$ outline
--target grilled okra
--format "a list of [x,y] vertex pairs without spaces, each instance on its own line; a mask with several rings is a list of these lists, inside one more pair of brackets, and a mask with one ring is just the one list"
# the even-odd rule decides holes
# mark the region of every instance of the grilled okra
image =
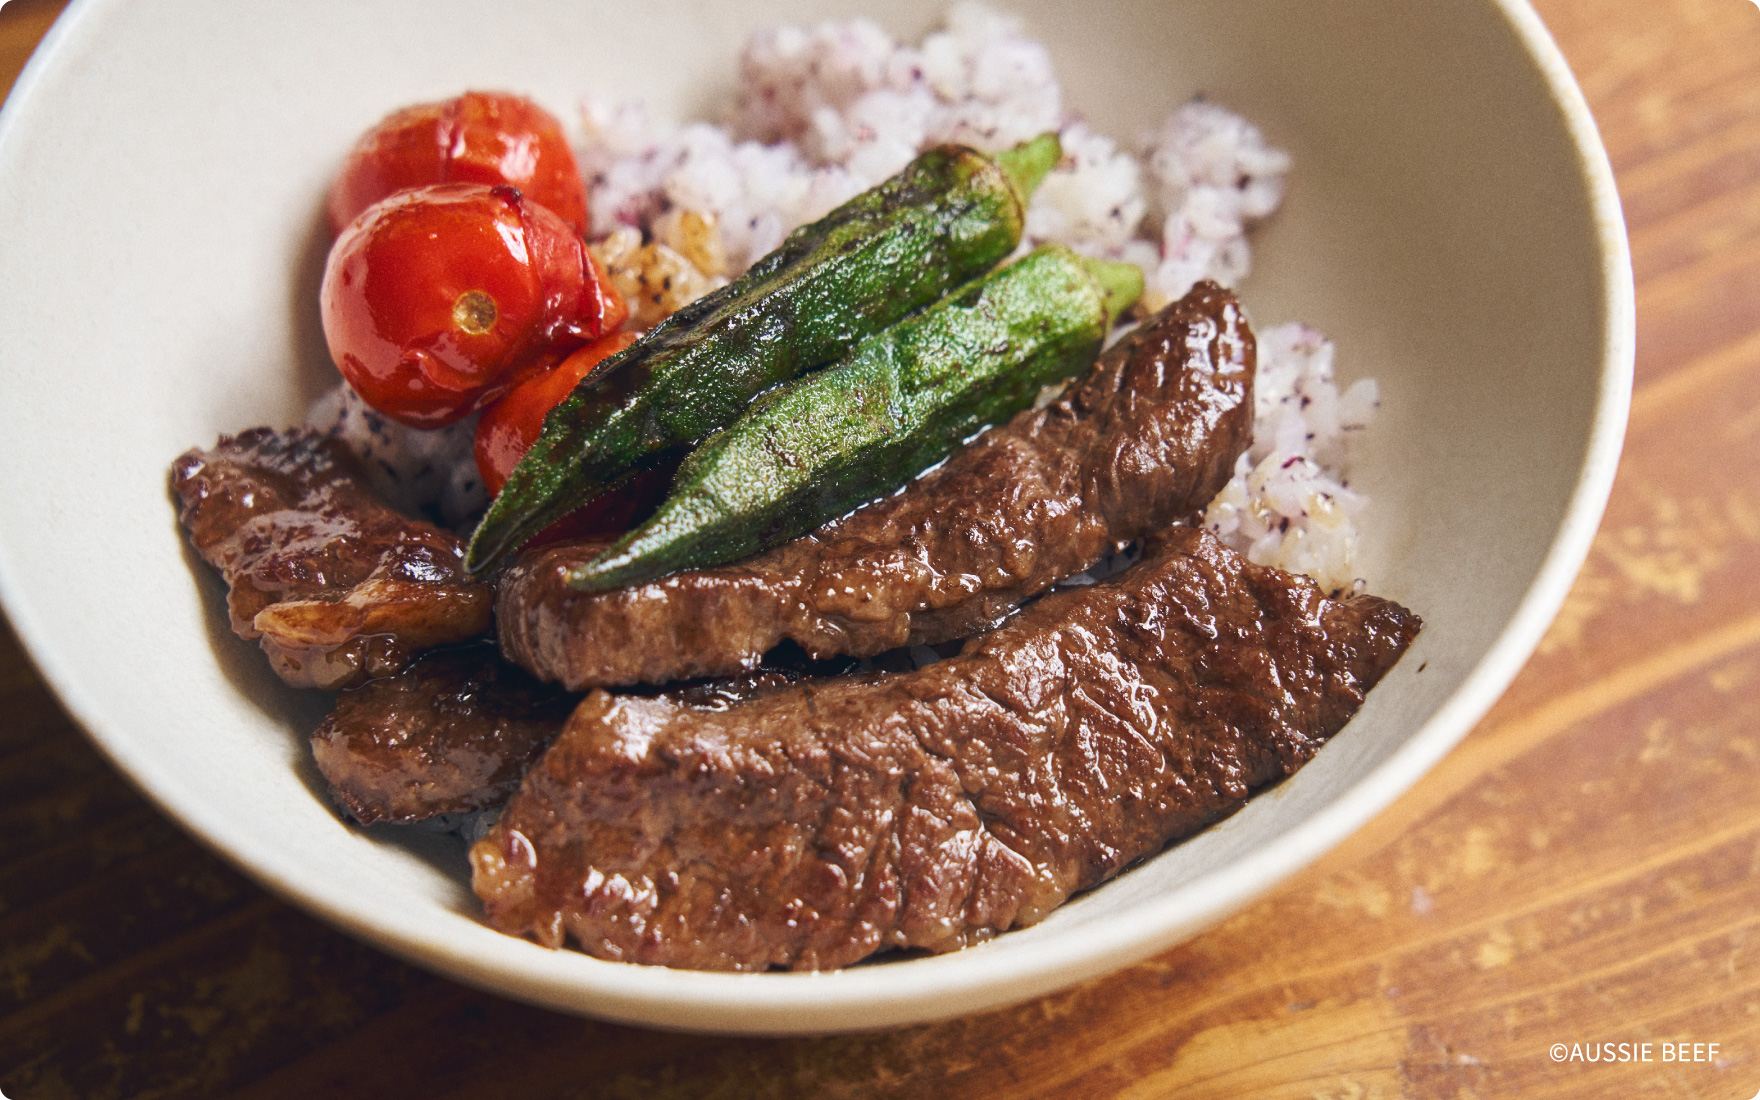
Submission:
[[797,231],[737,280],[680,310],[581,382],[546,418],[540,437],[514,470],[470,541],[465,564],[473,573],[491,569],[548,524],[629,476],[631,471],[690,445],[736,419],[758,392],[842,357],[863,338],[928,304],[1005,258],[1019,244],[1027,196],[1062,155],[1055,135],[1045,135],[994,158],[957,145],[930,149],[899,174]]
[[760,396],[733,425],[710,436],[681,466],[670,495],[651,519],[568,578],[575,587],[595,591],[637,582],[677,569],[712,566],[747,556],[815,528],[894,487],[942,459],[973,433],[1030,405],[1043,386],[1087,368],[1098,353],[1113,319],[1142,292],[1142,273],[1133,265],[1088,260],[1052,245],[959,289],[936,305],[863,341],[846,359],[820,372],[781,385]]

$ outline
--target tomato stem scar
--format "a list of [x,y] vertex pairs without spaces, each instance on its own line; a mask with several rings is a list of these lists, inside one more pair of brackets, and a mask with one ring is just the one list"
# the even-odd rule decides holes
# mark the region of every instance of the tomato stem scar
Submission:
[[480,290],[470,290],[460,294],[455,300],[452,310],[453,322],[465,332],[471,335],[481,335],[491,331],[498,318],[498,310],[494,298]]

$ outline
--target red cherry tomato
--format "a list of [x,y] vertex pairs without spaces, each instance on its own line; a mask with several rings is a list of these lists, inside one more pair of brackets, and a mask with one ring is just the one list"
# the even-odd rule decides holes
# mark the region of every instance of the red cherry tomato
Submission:
[[573,352],[553,368],[526,378],[485,410],[479,420],[474,439],[474,453],[481,477],[491,494],[499,493],[511,471],[540,435],[545,415],[571,393],[576,385],[603,360],[629,346],[637,338],[632,334],[618,333],[595,340]]
[[499,93],[468,92],[451,100],[408,107],[385,118],[358,141],[330,189],[327,206],[332,229],[338,233],[366,208],[401,189],[451,182],[513,185],[585,234],[588,229],[583,187],[576,161],[557,119],[524,97]]
[[[621,333],[597,339],[574,352],[551,370],[527,378],[484,411],[475,434],[475,455],[481,476],[492,493],[499,493],[509,473],[538,437],[546,414],[571,393],[575,385],[606,359],[629,346],[637,337]],[[654,511],[666,495],[677,464],[673,461],[642,472],[623,485],[605,493],[541,531],[527,546],[541,546],[555,541],[593,538],[621,533]]]
[[668,494],[679,463],[675,461],[644,470],[623,484],[594,498],[581,507],[546,527],[524,545],[530,549],[562,541],[593,540],[609,540],[631,529],[654,513]]
[[525,201],[517,188],[471,184],[445,184],[399,192],[366,210],[332,245],[321,290],[321,311],[328,348],[340,371],[370,405],[401,423],[427,428],[451,423],[488,403],[541,364],[540,359],[616,328],[627,316],[627,307],[571,227],[541,205]]
[[675,460],[637,473],[628,482],[591,500],[585,505],[542,530],[528,545],[539,546],[557,541],[620,535],[652,515],[669,493],[678,465]]

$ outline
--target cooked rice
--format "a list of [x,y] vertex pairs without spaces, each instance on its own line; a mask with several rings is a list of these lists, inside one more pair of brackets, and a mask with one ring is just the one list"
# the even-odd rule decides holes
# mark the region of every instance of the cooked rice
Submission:
[[[1134,262],[1145,270],[1145,312],[1179,299],[1202,277],[1235,287],[1251,272],[1250,230],[1279,207],[1290,162],[1252,123],[1202,98],[1178,107],[1132,149],[1099,132],[1066,108],[1046,47],[1026,36],[1018,19],[966,1],[951,7],[944,28],[909,46],[866,19],[755,31],[742,50],[737,98],[726,124],[660,125],[637,100],[585,99],[580,157],[598,254],[646,324],[738,274],[794,230],[900,170],[923,148],[950,140],[997,152],[1048,130],[1058,130],[1065,154],[1029,204],[1023,247],[1056,241],[1089,255]],[[1333,347],[1318,331],[1293,323],[1261,331],[1256,441],[1204,518],[1213,531],[1256,561],[1310,574],[1331,590],[1350,586],[1355,578],[1356,519],[1368,501],[1347,486],[1349,436],[1367,426],[1378,400],[1374,380],[1358,381],[1341,395],[1333,378]],[[402,506],[427,508],[448,524],[461,524],[486,503],[470,453],[470,421],[433,433],[404,428],[369,410],[345,386],[315,403],[307,423],[336,431],[367,458],[377,485]]]
[[653,123],[642,103],[589,97],[581,105],[587,138],[580,150],[593,224],[604,234],[619,225],[633,227],[681,252],[663,217],[669,210],[691,210],[714,222],[722,237],[725,267],[705,275],[734,277],[791,231],[899,171],[924,147],[951,140],[998,152],[1046,131],[1058,130],[1066,155],[1035,194],[1028,211],[1025,246],[1057,241],[1086,254],[1135,262],[1145,269],[1150,311],[1182,296],[1201,277],[1234,286],[1251,270],[1247,231],[1279,205],[1290,158],[1241,117],[1201,99],[1181,106],[1133,152],[1065,110],[1046,47],[1024,36],[1019,21],[970,1],[951,8],[946,27],[915,46],[900,44],[870,20],[766,28],[751,35],[742,54],[737,105],[725,127],[699,121],[674,128]]
[[1368,427],[1380,400],[1374,379],[1360,379],[1340,394],[1333,373],[1334,345],[1317,330],[1292,322],[1257,332],[1258,356],[1254,443],[1237,461],[1234,476],[1207,508],[1204,522],[1221,540],[1244,553],[1250,561],[1312,576],[1330,591],[1350,589],[1356,580],[1357,519],[1369,499],[1347,486],[1348,452],[1353,435]]
[[315,400],[307,411],[305,426],[337,436],[361,460],[373,488],[394,507],[410,515],[425,513],[448,527],[459,527],[471,521],[486,508],[489,498],[474,461],[473,448],[476,415],[441,429],[427,430],[404,426],[373,409],[344,381]]

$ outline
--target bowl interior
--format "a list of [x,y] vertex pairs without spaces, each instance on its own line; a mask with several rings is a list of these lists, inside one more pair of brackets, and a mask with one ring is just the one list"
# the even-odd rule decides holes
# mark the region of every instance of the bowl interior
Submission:
[[[473,87],[526,90],[567,118],[582,92],[645,97],[662,117],[711,117],[731,87],[743,34],[763,22],[863,15],[849,0],[613,3],[437,0],[214,7],[189,0],[84,0],[66,16],[16,92],[0,128],[0,276],[10,301],[0,376],[21,415],[0,439],[0,592],[36,660],[104,750],[166,809],[273,888],[384,947],[472,982],[561,1008],[668,1026],[753,1031],[815,1031],[918,1021],[1017,1000],[1145,955],[1245,903],[1384,806],[1468,729],[1530,650],[1581,559],[1612,475],[1630,368],[1630,282],[1605,163],[1562,67],[1528,10],[1492,0],[1445,5],[1373,0],[1123,0],[1013,3],[1052,51],[1069,105],[1125,143],[1196,92],[1243,112],[1295,156],[1286,208],[1259,233],[1243,298],[1258,323],[1306,320],[1336,340],[1342,376],[1379,378],[1383,409],[1357,454],[1355,483],[1372,495],[1363,563],[1372,589],[1418,610],[1427,625],[1417,644],[1346,731],[1306,769],[1232,818],[1065,907],[1040,925],[955,956],[862,966],[836,975],[714,975],[620,966],[499,936],[478,924],[458,843],[431,833],[351,830],[330,811],[304,745],[325,701],[284,688],[225,626],[221,585],[184,547],[165,485],[168,463],[184,449],[259,423],[288,425],[332,378],[317,321],[316,288],[326,246],[321,193],[356,134],[391,108]],[[919,36],[942,14],[938,0],[911,0],[865,11],[902,36]]]

